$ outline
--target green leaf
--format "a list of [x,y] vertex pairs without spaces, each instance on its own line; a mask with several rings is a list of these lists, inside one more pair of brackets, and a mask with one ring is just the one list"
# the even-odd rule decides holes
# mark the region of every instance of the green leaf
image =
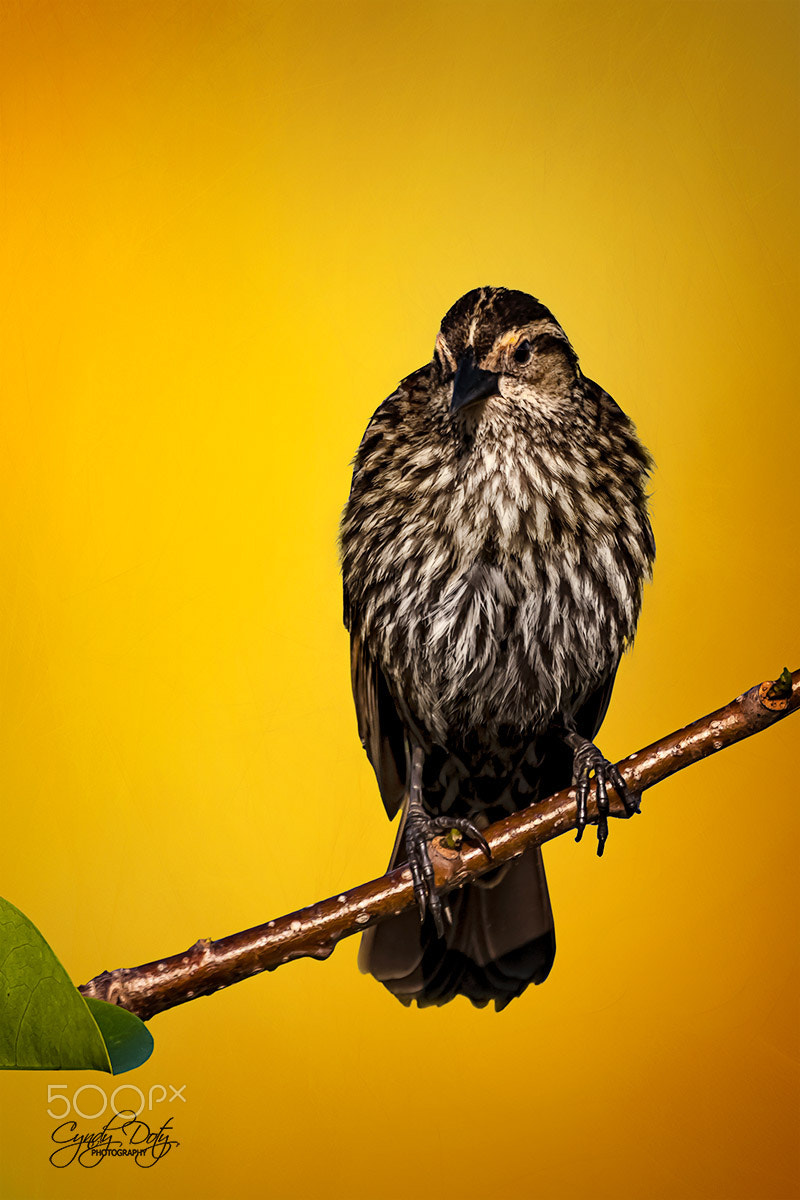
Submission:
[[111,1072],[111,1061],[101,1034],[84,1001],[55,955],[34,925],[8,901],[0,899],[0,1067],[7,1069],[90,1069]]
[[153,1038],[146,1026],[136,1015],[117,1005],[93,998],[86,998],[85,1002],[98,1026],[105,1043],[110,1058],[113,1075],[117,1075],[136,1068],[144,1063],[151,1055],[154,1045]]
[[55,1069],[90,1069],[118,1074],[138,1066],[148,1058],[153,1048],[152,1037],[139,1019],[127,1011],[101,1001],[84,999],[49,946],[33,923],[11,903],[0,897],[0,1069],[50,1070]]

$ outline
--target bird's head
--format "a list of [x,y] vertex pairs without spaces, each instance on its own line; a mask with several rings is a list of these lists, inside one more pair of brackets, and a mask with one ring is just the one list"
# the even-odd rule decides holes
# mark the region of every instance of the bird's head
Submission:
[[577,356],[561,326],[543,304],[523,291],[486,287],[473,290],[460,298],[445,315],[435,343],[433,366],[441,395],[446,398],[451,416],[457,420],[469,420],[501,410],[508,416],[518,408],[535,420],[556,416],[568,402],[579,376]]

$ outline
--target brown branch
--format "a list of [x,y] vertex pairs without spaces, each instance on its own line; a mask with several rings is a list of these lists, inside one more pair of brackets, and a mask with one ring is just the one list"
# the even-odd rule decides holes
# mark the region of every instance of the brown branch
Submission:
[[[253,928],[215,941],[201,940],[183,953],[133,968],[122,968],[100,974],[79,989],[83,995],[117,1003],[146,1020],[160,1012],[301,957],[328,958],[338,941],[415,905],[409,870],[405,866],[342,894]],[[770,726],[800,707],[800,671],[784,672],[778,680],[757,685],[725,706],[629,757],[618,765],[629,789],[642,792],[680,770]],[[438,889],[446,892],[520,854],[528,846],[550,840],[576,827],[576,803],[573,789],[565,789],[546,800],[495,823],[484,832],[493,853],[489,862],[476,847],[449,849],[439,837],[430,845]],[[625,815],[620,800],[611,792],[611,815]],[[594,788],[588,804],[590,819],[596,815]]]

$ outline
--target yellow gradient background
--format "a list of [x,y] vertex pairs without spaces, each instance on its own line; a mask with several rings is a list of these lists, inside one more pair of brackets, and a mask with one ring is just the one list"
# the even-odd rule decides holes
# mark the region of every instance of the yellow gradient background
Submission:
[[[632,416],[658,464],[652,502],[659,557],[634,651],[624,662],[600,743],[618,758],[800,661],[798,627],[798,6],[794,3],[151,3],[4,2],[0,11],[0,134],[3,138],[0,459],[0,774],[3,797],[0,891],[37,922],[77,982],[243,928],[380,874],[394,840],[354,727],[335,545],[351,459],[369,415],[400,378],[428,359],[442,313],[466,289],[489,282],[531,290],[555,311],[584,366]],[[126,1083],[185,1086],[186,1104],[172,1107],[180,1148],[147,1174],[120,1159],[91,1170],[51,1168],[47,1084],[115,1083],[83,1073],[7,1074],[0,1078],[0,1190],[8,1200],[101,1196],[401,1197],[784,1198],[798,1196],[797,718],[676,777],[648,795],[641,819],[614,827],[605,859],[564,837],[545,852],[560,945],[551,979],[499,1015],[459,1002],[438,1011],[408,1011],[356,968],[356,940],[345,941],[327,963],[300,962],[154,1019],[155,1055]]]

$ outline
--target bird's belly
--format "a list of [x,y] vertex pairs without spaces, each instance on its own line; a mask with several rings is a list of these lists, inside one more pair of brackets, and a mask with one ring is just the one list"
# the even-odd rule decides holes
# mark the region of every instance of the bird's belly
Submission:
[[468,731],[481,730],[490,741],[503,729],[537,732],[546,728],[556,714],[570,715],[615,665],[620,653],[621,630],[613,629],[599,586],[594,591],[583,582],[582,604],[578,607],[568,581],[553,571],[524,572],[514,567],[479,561],[432,584],[420,580],[414,588],[408,578],[382,634],[382,666],[395,695],[411,720],[432,740],[445,746]]

